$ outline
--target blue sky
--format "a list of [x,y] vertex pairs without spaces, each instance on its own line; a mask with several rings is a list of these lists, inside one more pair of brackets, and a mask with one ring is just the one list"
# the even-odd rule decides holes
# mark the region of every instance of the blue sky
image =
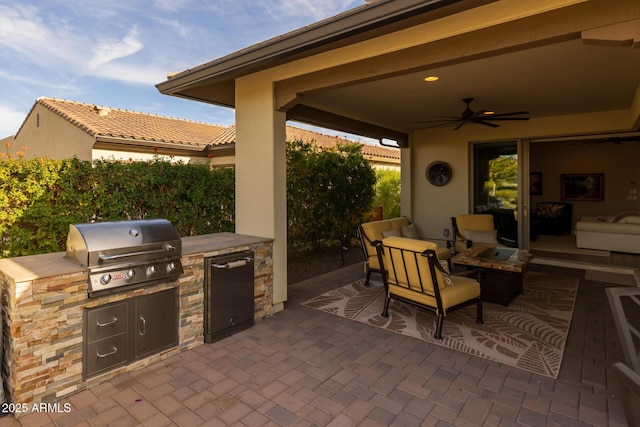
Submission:
[[45,96],[223,125],[234,124],[234,110],[160,94],[154,85],[165,80],[168,73],[190,68],[363,4],[364,0],[116,0],[99,2],[92,0],[27,0],[15,1],[0,0],[0,139],[15,134],[38,97]]

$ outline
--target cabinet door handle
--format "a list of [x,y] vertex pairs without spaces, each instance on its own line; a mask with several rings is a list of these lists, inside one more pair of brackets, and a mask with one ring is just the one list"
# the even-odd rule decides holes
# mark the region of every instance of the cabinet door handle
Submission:
[[99,322],[101,321],[96,320],[96,323],[97,327],[105,327],[117,323],[118,319],[118,318],[114,316],[112,320],[104,323]]
[[236,260],[224,263],[219,263],[213,264],[213,267],[217,269],[231,269],[241,267],[246,265],[249,263],[253,262],[253,258],[247,257]]
[[118,350],[117,347],[113,346],[113,350],[109,352],[104,354],[99,353],[96,349],[96,356],[99,358],[103,358],[116,354]]
[[140,316],[139,321],[140,319],[139,330],[139,334],[141,335],[145,335],[146,333],[146,321],[144,317]]

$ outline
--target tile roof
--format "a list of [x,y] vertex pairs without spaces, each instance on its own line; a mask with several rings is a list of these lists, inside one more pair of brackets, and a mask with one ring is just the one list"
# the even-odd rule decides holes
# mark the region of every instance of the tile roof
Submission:
[[[234,126],[220,126],[199,122],[156,115],[53,98],[41,97],[35,103],[42,105],[93,136],[114,137],[135,140],[170,143],[193,146],[220,146],[235,143],[236,131]],[[286,131],[287,141],[302,141],[326,147],[334,146],[338,143],[354,143],[355,141],[287,125]],[[362,153],[369,158],[386,158],[399,163],[400,155],[399,150],[366,144],[362,144]]]
[[215,138],[222,132],[226,130],[227,126],[218,126],[199,122],[125,110],[51,98],[40,98],[35,102],[54,112],[93,136],[104,136],[146,141],[174,143],[184,145],[203,146],[210,145]]
[[[326,135],[321,133],[292,126],[286,126],[286,137],[287,141],[302,141],[308,143],[314,143],[321,147],[332,147],[339,143],[358,143],[355,141],[334,136]],[[400,162],[400,150],[372,145],[366,144],[362,144],[362,153],[367,157],[386,158],[395,161]],[[226,144],[235,142],[235,126],[230,125],[227,130],[219,135],[215,140],[217,144]]]

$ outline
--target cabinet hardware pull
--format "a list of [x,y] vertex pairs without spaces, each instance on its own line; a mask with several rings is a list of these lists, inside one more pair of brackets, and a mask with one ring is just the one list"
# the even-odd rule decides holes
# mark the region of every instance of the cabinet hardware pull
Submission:
[[139,328],[139,334],[141,335],[145,335],[146,333],[146,321],[144,317],[140,316],[140,324],[141,328]]
[[118,320],[118,318],[114,316],[112,320],[108,322],[102,323],[100,321],[96,320],[96,323],[97,327],[103,327],[115,324]]
[[237,260],[225,263],[221,263],[213,264],[213,267],[217,269],[231,269],[240,267],[244,266],[248,263],[249,263],[253,262],[253,258],[247,257],[246,258],[242,258]]
[[112,351],[104,354],[99,353],[96,349],[96,354],[98,358],[103,358],[116,354],[118,350],[114,345]]

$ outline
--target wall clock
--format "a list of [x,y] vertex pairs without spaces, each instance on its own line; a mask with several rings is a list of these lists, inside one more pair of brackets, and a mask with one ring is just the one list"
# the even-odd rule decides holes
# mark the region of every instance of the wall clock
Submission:
[[452,177],[452,169],[450,165],[446,162],[442,161],[434,161],[427,166],[425,173],[426,178],[428,182],[435,186],[443,186],[449,183]]

